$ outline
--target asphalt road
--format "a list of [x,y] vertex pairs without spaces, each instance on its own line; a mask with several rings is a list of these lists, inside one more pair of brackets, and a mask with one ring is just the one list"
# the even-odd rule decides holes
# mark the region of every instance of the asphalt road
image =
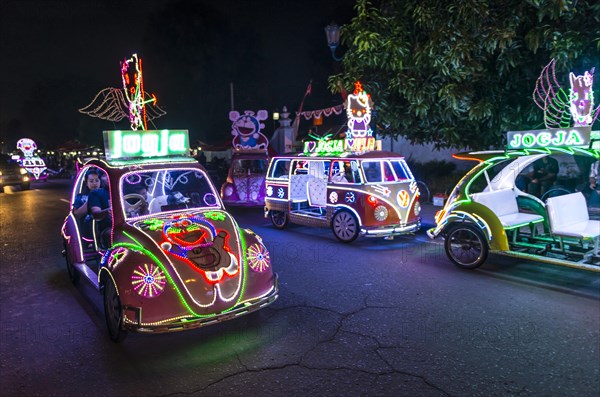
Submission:
[[[271,252],[272,263],[280,278],[280,297],[273,305],[254,314],[198,330],[159,335],[130,334],[122,344],[115,344],[107,337],[100,294],[88,285],[73,286],[68,280],[61,248],[60,227],[68,209],[69,181],[35,183],[32,190],[24,192],[8,187],[0,197],[0,388],[2,395],[110,396],[133,395],[170,396],[189,395],[258,396],[600,396],[600,278],[598,274],[491,255],[484,267],[475,271],[461,271],[450,264],[439,241],[430,242],[423,232],[391,241],[360,239],[348,246],[337,242],[329,230],[292,226],[283,231],[275,230],[259,209],[232,209],[240,224],[262,236]],[[425,222],[431,223],[432,208],[427,208]]]

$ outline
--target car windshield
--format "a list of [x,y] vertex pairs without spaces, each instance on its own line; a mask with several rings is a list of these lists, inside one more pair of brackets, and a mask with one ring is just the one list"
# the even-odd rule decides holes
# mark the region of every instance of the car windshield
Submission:
[[205,172],[195,168],[187,169],[172,169],[145,171],[136,171],[125,174],[121,180],[121,196],[126,218],[130,218],[170,211],[185,209],[220,207],[220,202],[210,181]]

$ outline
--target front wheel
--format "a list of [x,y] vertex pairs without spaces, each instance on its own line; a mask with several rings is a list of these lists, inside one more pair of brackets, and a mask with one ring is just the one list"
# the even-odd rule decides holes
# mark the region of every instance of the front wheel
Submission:
[[358,237],[359,233],[359,224],[355,216],[351,213],[345,210],[341,210],[334,215],[332,222],[332,230],[336,238],[342,242],[349,243],[353,241]]
[[276,228],[281,229],[285,228],[288,222],[288,219],[287,212],[283,211],[279,211],[271,210],[270,213],[270,217],[273,224]]
[[127,336],[127,332],[123,327],[123,310],[117,290],[112,279],[109,278],[106,282],[104,288],[104,306],[106,323],[110,338],[117,343],[122,341]]
[[446,253],[449,259],[458,267],[466,269],[474,269],[482,265],[487,258],[489,249],[483,234],[476,226],[469,224],[462,224],[452,227],[446,236],[444,244]]

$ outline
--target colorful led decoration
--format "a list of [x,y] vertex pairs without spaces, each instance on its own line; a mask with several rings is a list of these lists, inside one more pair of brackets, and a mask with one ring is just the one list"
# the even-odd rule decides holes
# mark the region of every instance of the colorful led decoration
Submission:
[[269,142],[265,135],[261,134],[261,129],[265,127],[264,123],[261,122],[268,119],[268,112],[265,110],[259,110],[256,114],[252,111],[246,110],[242,116],[238,111],[229,111],[229,118],[232,123],[232,130],[231,134],[233,135],[232,144],[234,148],[238,150],[242,149],[263,150],[267,149]]
[[121,73],[123,84],[123,89],[109,87],[102,90],[96,95],[90,104],[83,108],[79,109],[79,112],[94,117],[114,122],[117,122],[128,116],[132,130],[147,129],[147,122],[162,116],[167,113],[157,105],[157,99],[154,94],[150,94],[144,90],[142,70],[142,60],[138,58],[137,54],[133,54],[131,58],[124,60],[121,64]]
[[[570,91],[568,96],[558,82],[555,74],[556,60],[552,59],[543,69],[537,81],[533,94],[533,100],[544,112],[544,121],[547,128],[556,128],[567,129],[571,127],[591,126],[595,121],[600,113],[600,105],[594,110],[594,96],[592,87],[593,83],[594,67],[589,71],[585,71],[583,75],[576,76],[572,72],[569,74],[570,86]],[[571,122],[571,117],[573,120],[573,125]]]
[[329,198],[330,202],[334,204],[337,203],[338,199],[338,193],[334,191],[330,193]]
[[369,125],[371,120],[371,108],[372,108],[370,95],[365,92],[361,84],[358,80],[355,84],[355,89],[353,94],[349,94],[346,101],[346,110],[348,118],[348,130],[346,133],[347,138],[351,139],[356,138],[363,138],[368,136],[372,136],[372,131]]
[[156,297],[163,292],[166,284],[166,277],[161,269],[153,264],[145,264],[137,267],[137,269],[133,271],[131,278],[131,282],[134,289],[139,295],[148,298]]
[[401,208],[405,208],[409,206],[410,200],[410,194],[405,190],[399,190],[397,194],[396,200],[398,204]]
[[220,221],[224,220],[218,212],[208,211],[208,217],[204,214],[175,215],[171,219],[166,221],[154,218],[144,220],[143,223],[151,230],[161,230],[162,240],[159,245],[163,251],[187,263],[204,277],[206,281],[215,285],[226,277],[236,276],[240,270],[236,257],[230,253],[230,249],[227,243],[229,235],[226,231],[217,231],[211,221],[215,220]]
[[285,195],[285,190],[283,188],[279,188],[277,194],[279,198],[283,198]]
[[263,272],[269,268],[270,264],[270,258],[269,253],[265,247],[261,244],[253,244],[248,248],[247,252],[247,256],[251,269],[257,272]]
[[346,192],[345,197],[346,204],[347,203],[352,204],[356,201],[356,197],[354,192]]
[[382,205],[378,205],[378,206],[374,208],[374,216],[377,221],[385,221],[387,218],[389,213],[386,207]]
[[267,186],[266,191],[267,196],[271,197],[272,196],[274,192],[273,191],[273,187],[271,186]]
[[161,130],[139,131],[125,131],[117,130],[115,131],[104,131],[104,137],[105,155],[108,161],[123,159],[177,156],[189,156],[189,139],[187,130]]
[[31,174],[37,181],[40,177],[47,168],[45,164],[44,160],[39,157],[34,155],[35,150],[37,150],[37,145],[32,139],[26,138],[21,138],[17,143],[17,149],[23,152],[24,158],[20,160],[21,166]]

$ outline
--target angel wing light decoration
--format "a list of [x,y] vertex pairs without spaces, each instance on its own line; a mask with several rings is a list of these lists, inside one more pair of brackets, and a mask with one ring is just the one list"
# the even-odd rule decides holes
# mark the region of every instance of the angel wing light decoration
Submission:
[[102,90],[96,95],[90,104],[79,110],[79,112],[94,117],[114,122],[117,122],[128,116],[132,130],[142,129],[147,131],[147,122],[162,116],[167,113],[155,103],[157,102],[156,96],[145,91],[143,86],[142,61],[135,53],[131,58],[124,60],[121,64],[121,72],[123,84],[123,89],[109,87]]
[[582,75],[576,76],[571,72],[569,78],[571,87],[568,95],[557,81],[555,74],[555,66],[556,62],[553,58],[543,69],[537,81],[533,94],[533,100],[544,112],[544,121],[547,128],[564,128],[584,126],[592,126],[600,113],[600,105],[594,109],[594,95],[592,87],[595,68],[593,68]]

